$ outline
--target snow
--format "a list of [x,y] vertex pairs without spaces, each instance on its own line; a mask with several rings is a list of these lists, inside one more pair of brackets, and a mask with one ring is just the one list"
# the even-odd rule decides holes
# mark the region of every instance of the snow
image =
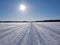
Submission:
[[60,22],[34,22],[32,23],[0,23],[0,45],[60,45]]

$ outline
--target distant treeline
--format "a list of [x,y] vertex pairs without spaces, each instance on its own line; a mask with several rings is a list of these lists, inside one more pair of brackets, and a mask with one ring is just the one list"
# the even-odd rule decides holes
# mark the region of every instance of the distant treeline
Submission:
[[37,22],[60,22],[60,20],[43,20],[41,21],[34,21]]
[[16,23],[25,22],[29,22],[27,21],[0,21],[0,23]]
[[27,22],[60,22],[60,20],[43,20],[41,21],[0,21],[0,23],[17,23],[24,22],[22,23]]

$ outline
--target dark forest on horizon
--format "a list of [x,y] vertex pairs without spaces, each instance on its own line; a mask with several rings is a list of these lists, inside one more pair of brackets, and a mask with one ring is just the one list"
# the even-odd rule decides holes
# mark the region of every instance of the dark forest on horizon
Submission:
[[0,23],[14,23],[25,22],[60,22],[60,20],[43,20],[41,21],[0,21]]

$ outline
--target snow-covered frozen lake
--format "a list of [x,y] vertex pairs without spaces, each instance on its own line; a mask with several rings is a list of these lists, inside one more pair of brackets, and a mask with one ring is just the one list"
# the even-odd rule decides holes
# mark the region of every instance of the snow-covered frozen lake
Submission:
[[32,23],[0,23],[0,45],[60,45],[60,22],[34,22]]

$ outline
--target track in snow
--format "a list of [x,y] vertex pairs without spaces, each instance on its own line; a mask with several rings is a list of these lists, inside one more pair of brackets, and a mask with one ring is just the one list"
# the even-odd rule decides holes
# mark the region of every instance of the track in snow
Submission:
[[60,45],[60,22],[34,22],[32,23],[0,23],[0,45]]

